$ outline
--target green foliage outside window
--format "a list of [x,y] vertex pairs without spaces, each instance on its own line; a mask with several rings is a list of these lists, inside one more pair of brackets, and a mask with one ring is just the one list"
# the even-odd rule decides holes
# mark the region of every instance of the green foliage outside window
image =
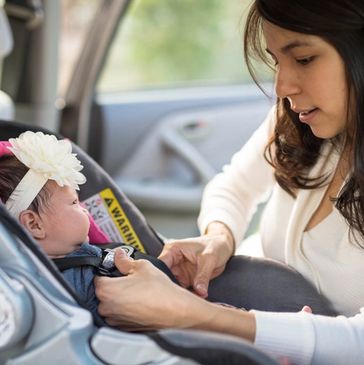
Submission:
[[242,37],[244,22],[244,16],[249,0],[136,0],[132,4],[115,37],[100,79],[98,87],[98,91],[109,91],[130,90],[154,88],[225,84],[251,82],[244,64],[243,55]]

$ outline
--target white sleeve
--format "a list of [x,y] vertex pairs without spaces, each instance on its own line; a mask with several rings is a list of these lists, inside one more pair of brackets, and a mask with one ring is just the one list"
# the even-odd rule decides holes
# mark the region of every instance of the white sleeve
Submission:
[[207,225],[214,221],[219,221],[227,225],[232,232],[237,246],[241,241],[259,202],[266,198],[274,183],[273,169],[264,158],[264,151],[268,141],[273,131],[275,123],[275,107],[273,107],[260,127],[256,130],[252,136],[239,152],[232,157],[231,163],[223,168],[223,172],[215,176],[207,185],[204,191],[201,204],[201,209],[198,221],[198,225],[201,233],[205,232]]
[[256,318],[256,332],[255,345],[263,351],[278,359],[283,358],[288,358],[293,364],[300,365],[320,365],[324,364],[349,365],[364,365],[364,310],[360,313],[353,317],[347,318],[343,316],[331,317],[311,314],[302,312],[296,313],[276,313],[253,311]]

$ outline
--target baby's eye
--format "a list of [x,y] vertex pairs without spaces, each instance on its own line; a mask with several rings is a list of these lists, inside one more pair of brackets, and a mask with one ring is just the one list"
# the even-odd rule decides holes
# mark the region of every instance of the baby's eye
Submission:
[[311,56],[312,57],[307,57],[299,59],[296,59],[296,62],[301,65],[305,66],[312,62],[315,57]]

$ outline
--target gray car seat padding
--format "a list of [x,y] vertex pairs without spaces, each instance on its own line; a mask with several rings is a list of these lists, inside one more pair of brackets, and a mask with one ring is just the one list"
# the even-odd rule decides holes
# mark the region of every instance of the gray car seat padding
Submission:
[[275,260],[245,256],[233,256],[227,265],[223,274],[210,282],[209,291],[209,300],[216,302],[224,302],[240,308],[242,307],[248,310],[253,309],[267,311],[290,312],[300,311],[305,304],[312,308],[313,313],[318,314],[333,316],[337,314],[330,303],[323,295],[319,294],[315,287],[310,283],[299,273],[295,270]]

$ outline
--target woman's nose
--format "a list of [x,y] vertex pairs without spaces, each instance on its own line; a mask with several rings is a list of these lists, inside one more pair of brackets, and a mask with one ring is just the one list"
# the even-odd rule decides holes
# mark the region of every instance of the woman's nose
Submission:
[[284,98],[289,97],[293,95],[299,94],[301,91],[299,80],[295,72],[289,68],[284,68],[280,67],[276,72],[275,81],[275,87],[276,95],[280,98]]

